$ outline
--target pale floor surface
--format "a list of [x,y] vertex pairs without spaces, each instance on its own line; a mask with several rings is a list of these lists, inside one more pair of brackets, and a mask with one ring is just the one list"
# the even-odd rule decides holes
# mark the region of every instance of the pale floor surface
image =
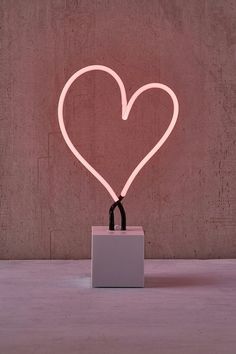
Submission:
[[145,260],[145,289],[101,289],[92,289],[90,285],[90,261],[0,261],[0,354],[98,354],[137,354],[141,353],[154,354],[236,354],[236,260]]

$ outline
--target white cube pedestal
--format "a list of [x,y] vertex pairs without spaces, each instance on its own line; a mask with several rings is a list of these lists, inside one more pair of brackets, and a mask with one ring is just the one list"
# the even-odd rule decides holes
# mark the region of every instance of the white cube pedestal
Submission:
[[111,232],[107,226],[92,226],[92,287],[144,287],[144,233],[142,227],[138,226],[129,226],[126,231],[116,230]]

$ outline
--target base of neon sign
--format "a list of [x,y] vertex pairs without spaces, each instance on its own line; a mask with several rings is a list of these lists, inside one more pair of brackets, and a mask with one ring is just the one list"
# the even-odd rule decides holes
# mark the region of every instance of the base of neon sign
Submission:
[[129,226],[126,231],[116,230],[111,232],[107,226],[93,226],[92,229],[92,287],[144,287],[144,233],[142,227],[138,226]]

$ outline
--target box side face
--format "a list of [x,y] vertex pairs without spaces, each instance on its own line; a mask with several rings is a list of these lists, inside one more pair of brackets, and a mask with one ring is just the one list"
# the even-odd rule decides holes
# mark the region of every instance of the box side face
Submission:
[[92,287],[144,287],[144,236],[135,235],[123,237],[117,236],[92,235]]

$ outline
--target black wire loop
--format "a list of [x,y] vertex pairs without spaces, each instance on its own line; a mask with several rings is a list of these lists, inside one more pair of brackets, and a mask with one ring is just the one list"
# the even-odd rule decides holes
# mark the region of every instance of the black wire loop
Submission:
[[124,198],[121,196],[119,196],[119,200],[113,203],[110,208],[109,211],[109,230],[114,231],[115,224],[114,217],[114,212],[116,207],[118,207],[120,212],[121,218],[121,230],[126,230],[126,215],[125,210],[121,202],[121,200]]

